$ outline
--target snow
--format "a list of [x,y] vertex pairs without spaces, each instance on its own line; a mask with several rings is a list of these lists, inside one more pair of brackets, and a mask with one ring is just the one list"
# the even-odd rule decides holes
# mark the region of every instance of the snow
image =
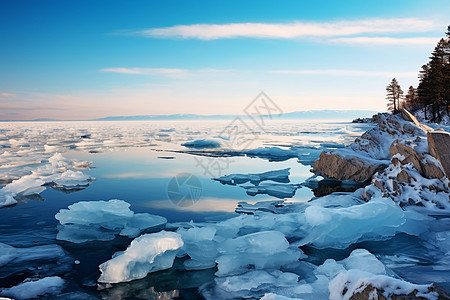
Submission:
[[81,201],[71,205],[66,209],[61,209],[54,217],[61,223],[56,239],[79,243],[97,240],[105,241],[114,239],[117,234],[130,237],[135,237],[145,230],[155,230],[163,228],[167,221],[164,217],[143,213],[136,214],[130,210],[130,204],[122,200],[115,199],[107,201]]
[[133,240],[125,251],[114,254],[112,258],[99,266],[101,274],[97,282],[104,283],[110,283],[127,282],[132,280],[144,278],[149,273],[171,268],[173,264],[177,250],[184,245],[180,234],[172,232],[161,231],[161,232],[150,234],[145,234]]
[[389,299],[394,295],[408,295],[415,290],[419,291],[417,295],[431,300],[437,299],[437,293],[431,292],[429,290],[430,285],[418,285],[407,282],[384,275],[375,275],[369,272],[356,269],[351,269],[336,276],[329,284],[330,296],[329,300],[334,300],[349,299],[353,295],[364,290],[368,285],[380,289],[382,292],[383,296]]
[[28,279],[14,287],[2,289],[0,292],[0,295],[5,296],[12,297],[15,299],[26,299],[42,297],[42,296],[50,294],[55,295],[60,293],[64,286],[65,281],[61,278],[57,276],[53,276],[51,277],[47,277],[35,280],[31,279]]

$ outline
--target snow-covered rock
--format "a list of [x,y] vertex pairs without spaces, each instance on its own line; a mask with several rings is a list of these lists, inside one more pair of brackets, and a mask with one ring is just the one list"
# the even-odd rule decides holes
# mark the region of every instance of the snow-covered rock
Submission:
[[411,141],[420,138],[425,139],[427,133],[421,128],[408,121],[404,120],[399,116],[384,114],[378,114],[378,125],[365,133],[347,148],[323,152],[318,160],[314,162],[313,171],[316,174],[340,180],[350,180],[363,182],[371,179],[372,175],[389,165],[390,155],[389,150],[394,141],[404,144],[407,141]]
[[364,271],[357,269],[352,269],[341,273],[332,280],[329,285],[330,295],[329,300],[353,299],[351,300],[365,299],[438,299],[438,294],[432,287],[432,285],[418,285],[384,275],[376,275],[370,272]]

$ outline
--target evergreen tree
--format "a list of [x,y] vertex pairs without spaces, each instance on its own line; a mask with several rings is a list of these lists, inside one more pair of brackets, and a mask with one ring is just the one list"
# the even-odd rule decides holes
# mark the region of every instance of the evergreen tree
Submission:
[[405,107],[408,108],[414,108],[418,105],[419,101],[417,90],[412,86],[410,86],[408,90],[407,94],[405,97]]
[[429,63],[423,66],[419,74],[420,82],[418,89],[419,101],[423,108],[425,113],[425,117],[427,118],[427,111],[431,113],[431,118],[433,122],[440,121],[444,110],[449,115],[450,95],[450,27],[449,25],[446,34],[447,38],[439,41],[431,55]]
[[398,112],[400,108],[400,101],[402,97],[403,93],[403,92],[400,86],[395,78],[393,78],[391,82],[386,88],[387,93],[386,98],[388,101],[388,110],[393,112],[394,114]]

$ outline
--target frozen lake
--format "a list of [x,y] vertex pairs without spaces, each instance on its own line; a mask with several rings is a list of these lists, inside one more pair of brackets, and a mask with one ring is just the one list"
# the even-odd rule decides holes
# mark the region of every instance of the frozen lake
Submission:
[[[195,271],[183,270],[183,259],[177,259],[172,269],[151,274],[143,279],[118,284],[111,288],[98,290],[96,284],[100,273],[97,266],[110,259],[115,252],[124,250],[131,241],[129,237],[119,236],[109,241],[92,241],[78,244],[55,239],[60,226],[54,215],[76,202],[121,199],[131,204],[130,209],[136,213],[148,213],[165,217],[169,223],[186,222],[191,221],[213,223],[235,217],[238,202],[256,203],[262,201],[284,200],[295,203],[305,202],[333,191],[355,190],[355,187],[342,186],[330,188],[330,184],[321,189],[306,182],[313,175],[310,171],[312,163],[323,150],[343,147],[375,125],[344,122],[301,121],[297,120],[270,121],[262,127],[252,127],[233,135],[228,129],[238,127],[235,122],[218,121],[82,122],[32,122],[0,123],[0,186],[4,189],[12,182],[34,172],[38,168],[46,165],[54,153],[61,153],[69,166],[80,172],[77,176],[91,176],[84,184],[70,184],[62,180],[60,185],[47,184],[45,189],[34,192],[21,188],[15,199],[17,204],[0,208],[0,242],[24,250],[30,247],[42,246],[42,254],[33,247],[34,257],[14,259],[0,267],[0,289],[15,286],[27,278],[58,276],[66,281],[63,291],[68,296],[78,296],[109,299],[133,298],[146,299],[167,299],[176,296],[186,299],[195,299],[199,296],[198,287],[214,281],[215,268]],[[364,242],[358,245],[394,264],[398,263],[393,254],[409,257],[397,265],[397,272],[414,282],[424,281],[419,275],[432,268],[433,254],[427,252],[414,236],[399,234],[382,242]],[[256,174],[289,168],[288,178],[262,180],[255,183],[255,179],[231,184],[212,179],[231,174]],[[353,245],[348,248],[318,250],[308,246],[301,249],[308,255],[308,263],[321,264],[326,258],[343,259],[357,246]],[[73,162],[92,161],[91,168],[77,167]],[[425,281],[443,281],[435,271]],[[190,148],[181,144],[206,139],[205,145],[192,143]],[[48,253],[53,245],[58,245],[63,251]],[[238,149],[233,143],[238,139],[244,141]],[[220,144],[210,148],[206,147],[211,141]],[[446,270],[441,270],[443,278],[449,274]],[[194,178],[189,185],[182,180]]]

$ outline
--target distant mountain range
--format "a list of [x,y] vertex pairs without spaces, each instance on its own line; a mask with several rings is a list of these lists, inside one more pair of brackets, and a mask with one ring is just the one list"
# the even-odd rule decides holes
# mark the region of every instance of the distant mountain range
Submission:
[[[274,115],[273,119],[351,119],[367,117],[371,117],[372,115],[377,113],[377,111],[359,110],[313,110],[309,111],[301,111],[286,113],[281,114],[283,115]],[[234,118],[238,115],[207,115],[185,114],[174,114],[170,115],[148,115],[126,116],[112,116],[103,118],[93,119],[93,121],[136,121],[159,120],[225,120]],[[247,115],[239,115],[240,117],[247,118]]]
[[[371,117],[372,115],[377,113],[377,111],[361,110],[311,110],[309,111],[299,111],[287,113],[283,113],[282,115],[274,115],[273,119],[315,119],[352,120],[358,118]],[[78,120],[81,121],[150,121],[173,120],[226,120],[235,118],[237,115],[208,115],[186,114],[172,114],[170,115],[146,115],[124,116],[112,116],[101,118],[86,120]],[[51,119],[43,118],[31,120],[20,120],[23,121],[66,121],[64,120]],[[238,115],[242,118],[248,118],[248,115]],[[0,121],[7,122],[12,120],[0,120]]]

